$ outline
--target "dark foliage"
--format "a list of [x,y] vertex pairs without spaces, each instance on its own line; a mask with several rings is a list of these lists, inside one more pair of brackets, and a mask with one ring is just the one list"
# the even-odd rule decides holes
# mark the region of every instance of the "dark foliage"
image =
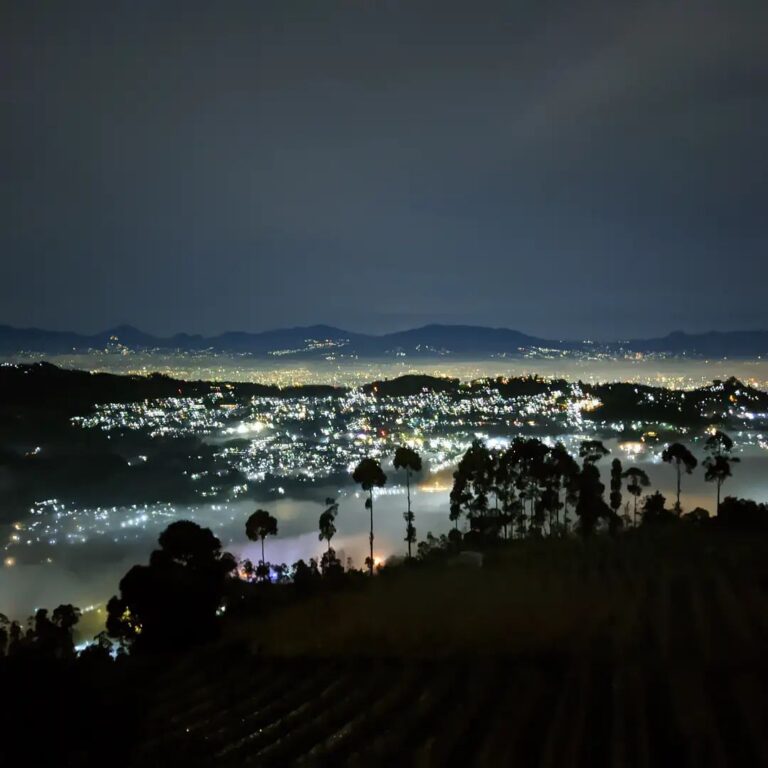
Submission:
[[210,530],[188,521],[179,521],[170,525],[159,538],[160,549],[154,551],[147,566],[135,565],[120,582],[120,595],[109,600],[107,626],[110,635],[130,643],[135,651],[182,648],[214,637],[217,629],[216,614],[224,599],[226,583],[236,564],[231,555],[222,552],[220,543]]
[[768,505],[757,503],[751,500],[741,499],[728,496],[722,501],[717,517],[710,520],[711,525],[718,528],[767,533],[768,529]]

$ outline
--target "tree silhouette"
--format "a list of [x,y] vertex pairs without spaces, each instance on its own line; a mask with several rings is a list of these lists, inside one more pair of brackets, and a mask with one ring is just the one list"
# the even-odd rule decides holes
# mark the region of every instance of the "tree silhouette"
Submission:
[[486,516],[488,509],[488,497],[493,487],[493,459],[491,453],[482,441],[475,439],[460,461],[454,475],[454,483],[450,498],[450,519],[457,523],[462,513],[466,514],[471,529],[477,533],[481,529],[485,530]]
[[57,629],[58,640],[57,645],[57,655],[62,656],[70,656],[74,655],[74,628],[78,623],[81,617],[81,610],[71,604],[62,604],[53,610],[51,619],[53,624]]
[[507,515],[509,510],[509,496],[510,486],[508,474],[509,467],[504,460],[504,453],[498,450],[488,450],[485,472],[484,483],[487,489],[487,493],[493,495],[493,512],[484,526],[486,534],[496,536],[503,528],[506,536]]
[[688,448],[684,445],[680,443],[672,443],[663,450],[662,455],[662,460],[667,463],[674,464],[676,468],[677,485],[676,494],[675,512],[680,515],[682,511],[680,502],[681,488],[681,474],[684,469],[687,474],[691,474],[698,464],[697,460]]
[[23,646],[23,631],[19,621],[13,620],[8,628],[8,642],[7,655],[13,655]]
[[726,479],[732,476],[731,465],[740,462],[740,458],[730,455],[733,448],[733,440],[725,433],[721,431],[716,431],[706,440],[705,447],[709,455],[704,462],[705,470],[705,480],[716,483],[717,491],[716,514],[720,511],[721,488]]
[[370,513],[370,530],[369,539],[370,553],[368,561],[369,571],[373,576],[374,557],[373,552],[374,533],[373,524],[373,491],[374,487],[383,487],[386,482],[386,476],[377,460],[368,457],[361,460],[358,464],[353,473],[353,480],[360,485],[364,491],[368,491],[369,495],[365,505]]
[[642,516],[642,522],[643,526],[648,526],[669,523],[676,523],[678,519],[677,514],[671,511],[666,509],[666,499],[658,490],[656,492],[646,497],[643,507]]
[[253,563],[250,559],[246,558],[241,564],[242,570],[245,575],[247,580],[250,581],[252,580],[256,570]]
[[557,443],[551,450],[550,457],[554,470],[559,479],[558,487],[562,487],[565,491],[562,502],[558,506],[563,509],[563,526],[566,534],[568,529],[568,504],[576,501],[574,492],[575,488],[575,479],[579,473],[579,465],[568,452],[562,443]]
[[9,633],[10,621],[6,615],[0,613],[0,658],[6,655],[9,637]]
[[540,479],[542,490],[539,501],[540,515],[546,518],[549,535],[553,535],[558,528],[559,518],[559,511],[562,505],[560,501],[559,492],[561,479],[556,465],[550,452],[546,457],[541,468]]
[[508,534],[508,528],[520,513],[521,503],[517,496],[517,475],[516,458],[510,450],[506,450],[496,457],[494,464],[495,477],[494,488],[496,499],[502,505],[498,513],[505,540]]
[[682,515],[682,519],[687,522],[696,525],[702,525],[708,522],[710,518],[709,511],[700,507],[696,507],[691,511]]
[[338,513],[339,505],[333,498],[326,498],[325,503],[326,508],[319,518],[319,540],[325,540],[327,543],[327,552],[331,553],[331,540],[336,532],[335,519]]
[[61,604],[51,612],[44,608],[37,609],[34,615],[28,618],[26,632],[18,621],[11,622],[5,614],[0,614],[0,657],[24,655],[36,663],[45,663],[72,659],[75,655],[74,638],[73,630],[81,618],[81,610],[70,604]]
[[516,469],[509,450],[496,454],[493,461],[494,481],[494,492],[496,500],[496,514],[505,539],[508,535],[508,528],[517,510],[516,481]]
[[80,661],[92,666],[99,665],[103,666],[111,661],[113,648],[115,644],[111,641],[106,630],[103,630],[93,637],[94,642],[88,645],[80,652],[79,657]]
[[404,516],[406,523],[406,536],[405,540],[408,545],[408,558],[411,559],[412,555],[412,545],[416,539],[416,532],[414,524],[414,515],[411,508],[410,489],[410,478],[412,472],[420,472],[422,468],[422,460],[418,453],[414,450],[406,446],[402,446],[397,448],[394,456],[393,465],[396,470],[405,469],[406,473],[407,501],[407,510]]
[[760,533],[764,535],[768,530],[768,504],[759,504],[752,500],[740,499],[728,496],[722,502],[716,522],[718,527],[727,529],[748,531],[752,533]]
[[609,504],[615,516],[618,520],[618,511],[621,506],[622,500],[622,496],[621,492],[623,475],[621,461],[618,459],[614,459],[611,464],[610,495],[609,500]]
[[474,440],[461,459],[453,475],[454,482],[450,497],[450,511],[449,516],[458,529],[458,521],[462,514],[466,515],[472,527],[474,518],[485,515],[488,505],[487,501],[489,485],[488,478],[488,473],[490,461],[490,453],[481,440]]
[[645,471],[637,467],[632,467],[623,472],[623,478],[630,480],[626,488],[634,498],[633,505],[633,525],[637,526],[637,504],[638,498],[642,495],[643,489],[650,486],[650,479]]
[[296,561],[291,568],[291,579],[296,589],[300,593],[310,592],[321,578],[321,574],[318,568],[317,563],[314,559],[310,559],[309,565],[303,560]]
[[321,557],[319,565],[321,573],[326,580],[337,585],[343,583],[344,570],[343,565],[336,555],[334,548],[329,548]]
[[245,528],[248,539],[252,541],[256,541],[261,540],[262,557],[261,560],[262,566],[266,566],[264,550],[264,542],[266,537],[270,535],[277,535],[278,532],[277,519],[264,509],[258,509],[247,519]]
[[578,500],[575,511],[579,519],[579,528],[582,535],[586,537],[593,533],[599,520],[612,520],[613,512],[603,499],[603,493],[606,487],[601,483],[599,469],[585,458],[585,462],[578,477]]
[[[511,445],[508,451],[511,457],[511,461],[516,468],[517,486],[521,500],[530,502],[528,532],[540,533],[544,510],[539,503],[541,499],[548,470],[546,462],[550,449],[541,441],[535,438],[529,439],[523,439],[517,438]],[[519,529],[522,535],[526,533],[524,505],[523,503]]]
[[611,452],[603,445],[602,441],[596,440],[587,440],[581,442],[579,450],[579,457],[583,459],[583,464],[594,464],[602,458]]
[[469,504],[471,496],[468,486],[468,478],[458,468],[453,474],[454,482],[449,497],[449,520],[454,523],[454,530],[458,531],[459,519]]
[[209,530],[189,521],[177,521],[168,526],[159,538],[160,548],[152,552],[148,566],[137,565],[130,569],[120,582],[120,596],[111,598],[107,606],[107,629],[110,635],[132,644],[132,648],[140,650],[173,649],[211,638],[217,629],[216,613],[222,604],[227,579],[236,567],[235,558],[221,551],[221,541]]

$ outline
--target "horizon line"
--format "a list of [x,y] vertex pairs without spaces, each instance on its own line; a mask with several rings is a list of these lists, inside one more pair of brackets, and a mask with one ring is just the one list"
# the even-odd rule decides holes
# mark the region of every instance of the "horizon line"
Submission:
[[710,329],[706,331],[692,332],[677,328],[661,335],[624,337],[607,340],[598,340],[586,337],[584,338],[541,336],[507,326],[464,323],[427,323],[398,330],[378,333],[351,330],[327,323],[316,323],[278,326],[257,331],[231,329],[211,334],[177,331],[168,335],[146,331],[130,323],[120,323],[92,333],[76,331],[70,329],[58,330],[36,326],[19,326],[8,323],[0,323],[0,330],[6,330],[22,332],[35,332],[86,337],[94,337],[112,334],[117,331],[130,331],[161,340],[172,340],[179,337],[197,338],[207,340],[213,340],[229,335],[259,336],[287,331],[325,329],[357,336],[372,338],[380,338],[432,328],[451,329],[471,329],[480,331],[508,332],[522,335],[538,341],[546,341],[615,344],[626,342],[662,339],[677,335],[696,337],[704,336],[761,333],[768,333],[767,328],[745,328],[733,330],[724,330]]

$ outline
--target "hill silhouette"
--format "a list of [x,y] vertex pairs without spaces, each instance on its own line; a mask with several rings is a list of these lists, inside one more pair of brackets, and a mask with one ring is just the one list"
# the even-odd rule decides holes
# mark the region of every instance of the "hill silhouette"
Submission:
[[181,333],[168,337],[155,336],[128,325],[121,325],[93,335],[28,328],[23,329],[5,325],[0,326],[0,354],[10,355],[23,353],[56,354],[126,348],[137,351],[162,351],[232,353],[269,357],[321,358],[333,354],[367,357],[386,357],[400,354],[429,357],[449,355],[471,357],[493,355],[514,356],[537,350],[566,353],[587,352],[599,349],[607,353],[621,354],[631,352],[714,357],[754,357],[768,354],[768,331],[759,330],[689,334],[679,331],[657,338],[612,341],[598,344],[577,340],[540,338],[512,329],[465,325],[432,325],[379,335],[357,333],[326,325],[301,326],[257,332],[232,331],[210,336]]

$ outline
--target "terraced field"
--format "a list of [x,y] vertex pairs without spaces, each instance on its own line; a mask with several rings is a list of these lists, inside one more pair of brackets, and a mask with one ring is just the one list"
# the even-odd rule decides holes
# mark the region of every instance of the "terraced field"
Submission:
[[171,698],[161,695],[154,706],[137,764],[166,765],[170,756],[187,764],[250,765],[427,765],[652,766],[672,764],[678,766],[768,765],[765,708],[765,669],[703,668],[691,664],[675,669],[608,664],[603,659],[574,662],[481,663],[469,669],[455,665],[382,662],[314,665],[293,662],[265,665],[254,660],[232,681],[193,675],[186,685],[174,686]]
[[[286,644],[291,653],[241,643],[190,657],[163,675],[150,695],[135,765],[424,766],[635,766],[768,766],[768,584],[762,566],[739,551],[726,556],[703,549],[671,567],[663,567],[666,556],[632,558],[632,551],[585,561],[575,557],[555,569],[545,566],[539,575],[571,584],[572,599],[578,603],[599,594],[602,610],[582,613],[591,624],[573,640],[545,653],[516,645],[516,653],[423,653],[380,653],[311,652],[323,628],[307,624],[305,635]],[[408,590],[408,580],[383,581],[379,590],[366,595],[373,612],[382,607],[388,591]],[[340,642],[377,649],[377,637],[355,636]],[[320,600],[329,611],[338,600],[343,608],[349,596],[341,595]],[[472,574],[443,575],[450,591],[452,578],[472,583]],[[375,631],[375,622],[364,628],[353,624],[352,633]],[[284,624],[285,631],[299,632],[292,618]],[[464,593],[460,593],[454,611],[461,613]],[[543,586],[532,576],[531,589]],[[432,622],[429,605],[422,612]],[[311,606],[301,614],[313,617]]]

